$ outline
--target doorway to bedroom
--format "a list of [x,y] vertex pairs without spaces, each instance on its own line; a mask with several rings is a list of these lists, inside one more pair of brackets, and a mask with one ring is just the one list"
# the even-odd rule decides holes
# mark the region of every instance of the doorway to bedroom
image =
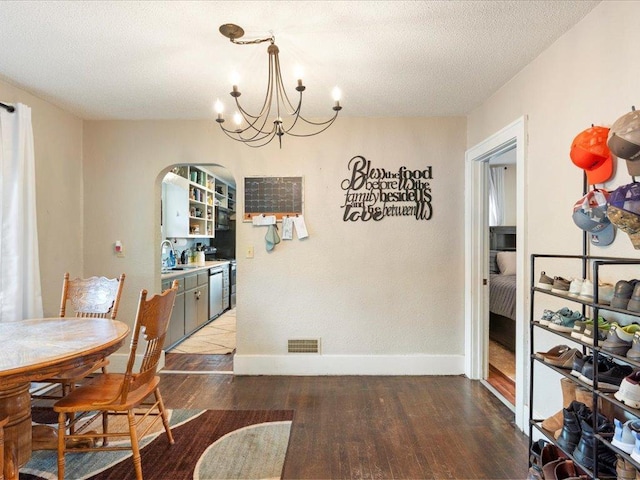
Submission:
[[515,339],[517,270],[516,265],[516,230],[517,216],[516,207],[517,203],[516,190],[517,169],[516,160],[516,145],[514,144],[488,158],[488,190],[489,280],[489,313],[488,366],[487,382],[514,407],[515,403],[516,379],[515,374]]
[[[527,354],[526,301],[525,279],[527,278],[525,205],[526,191],[525,175],[526,117],[522,117],[468,150],[465,155],[465,188],[466,192],[465,209],[465,353],[465,374],[470,378],[479,380],[506,405],[514,411],[516,426],[522,431],[528,423],[528,415],[526,403]],[[515,263],[515,319],[506,324],[506,331],[515,329],[515,401],[508,401],[502,393],[489,383],[490,327],[490,297],[489,293],[490,277],[489,264],[490,252],[489,205],[489,159],[511,150],[515,151],[515,174],[516,178],[515,195],[515,251],[505,251],[501,256]],[[513,227],[513,225],[497,225],[494,227]]]

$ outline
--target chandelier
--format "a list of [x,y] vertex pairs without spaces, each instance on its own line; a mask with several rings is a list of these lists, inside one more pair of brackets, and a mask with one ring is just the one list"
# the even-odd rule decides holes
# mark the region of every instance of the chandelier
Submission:
[[257,44],[265,42],[271,42],[267,50],[269,57],[268,82],[264,102],[260,111],[255,115],[248,112],[240,105],[239,98],[241,94],[235,81],[230,94],[234,99],[237,110],[234,115],[235,129],[226,129],[223,124],[225,120],[223,116],[224,107],[220,100],[216,101],[214,106],[217,116],[216,120],[225,134],[234,140],[242,142],[251,147],[260,147],[269,143],[277,136],[281,149],[283,136],[308,137],[321,133],[332,125],[341,109],[340,102],[340,92],[336,87],[333,91],[334,104],[332,108],[335,113],[330,119],[322,122],[311,121],[301,115],[302,105],[302,95],[305,90],[300,74],[295,89],[299,94],[297,105],[293,105],[288,96],[283,85],[279,57],[279,51],[273,35],[267,38],[243,41],[237,40],[244,35],[244,30],[239,26],[232,24],[224,24],[219,29],[220,33],[229,39],[232,43],[240,45]]

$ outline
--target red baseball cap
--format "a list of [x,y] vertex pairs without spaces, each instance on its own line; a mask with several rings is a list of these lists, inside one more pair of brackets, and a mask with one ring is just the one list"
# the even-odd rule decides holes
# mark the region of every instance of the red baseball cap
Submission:
[[575,137],[571,145],[570,156],[573,163],[586,172],[587,180],[590,185],[604,183],[612,177],[613,171],[613,160],[609,149],[607,143],[609,128],[598,126],[593,126],[583,131]]

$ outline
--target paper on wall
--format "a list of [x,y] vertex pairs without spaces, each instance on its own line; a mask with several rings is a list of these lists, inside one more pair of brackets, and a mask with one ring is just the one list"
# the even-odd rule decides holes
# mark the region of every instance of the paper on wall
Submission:
[[306,238],[309,236],[304,219],[305,218],[301,215],[294,217],[293,220],[297,234],[298,239],[301,239]]
[[255,226],[260,226],[271,225],[276,223],[276,217],[273,215],[267,216],[260,214],[262,215],[257,215],[252,217],[252,224]]
[[293,236],[293,219],[290,217],[283,217],[282,222],[282,239],[285,240],[292,240]]

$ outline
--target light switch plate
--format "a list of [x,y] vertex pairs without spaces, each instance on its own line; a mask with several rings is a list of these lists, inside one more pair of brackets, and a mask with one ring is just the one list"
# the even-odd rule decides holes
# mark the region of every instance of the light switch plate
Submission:
[[248,259],[254,258],[254,247],[252,244],[251,246],[247,246],[246,253],[246,258],[250,258]]

